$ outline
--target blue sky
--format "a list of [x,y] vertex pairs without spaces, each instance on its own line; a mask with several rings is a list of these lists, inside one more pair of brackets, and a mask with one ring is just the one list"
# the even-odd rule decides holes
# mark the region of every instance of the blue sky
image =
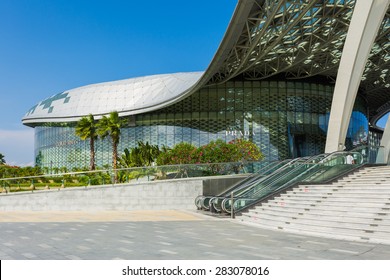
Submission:
[[154,74],[205,70],[212,58],[227,27],[236,4],[236,0],[159,1],[155,0],[144,1],[112,0],[108,1],[66,0],[42,0],[38,1],[24,0],[1,0],[0,5],[0,93],[1,100],[0,119],[0,150],[9,164],[23,165],[33,163],[33,129],[23,126],[21,120],[26,111],[38,102],[54,94],[70,89],[88,84]]

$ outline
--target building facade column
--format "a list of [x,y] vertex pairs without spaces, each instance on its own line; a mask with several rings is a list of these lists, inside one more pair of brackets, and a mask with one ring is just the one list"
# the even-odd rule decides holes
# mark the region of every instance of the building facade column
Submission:
[[352,111],[364,69],[373,44],[390,2],[390,0],[356,0],[355,6],[345,43],[338,71],[330,115],[325,151],[327,153],[343,150]]
[[389,163],[390,161],[390,114],[389,114],[385,127],[383,135],[381,141],[380,145],[383,146],[383,154],[382,158],[378,158],[377,161],[383,161],[380,163]]

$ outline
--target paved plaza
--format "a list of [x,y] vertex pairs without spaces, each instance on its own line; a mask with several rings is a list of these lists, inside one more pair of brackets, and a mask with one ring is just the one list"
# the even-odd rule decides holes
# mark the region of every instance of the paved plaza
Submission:
[[52,260],[75,259],[107,260],[114,259],[192,259],[196,260],[207,259],[285,259],[289,260],[316,259],[361,259],[365,260],[376,259],[390,259],[390,245],[384,245],[296,235],[280,231],[265,230],[243,224],[231,219],[222,219],[205,216],[193,211],[167,211],[100,212],[96,213],[76,212],[3,212],[0,218],[0,259],[35,259]]

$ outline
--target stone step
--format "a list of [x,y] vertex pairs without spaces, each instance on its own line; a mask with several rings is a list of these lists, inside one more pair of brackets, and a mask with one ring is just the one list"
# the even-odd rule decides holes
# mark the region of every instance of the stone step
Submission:
[[357,194],[353,193],[346,195],[346,193],[341,193],[336,191],[334,192],[326,192],[318,193],[320,192],[300,191],[295,192],[291,192],[283,193],[278,197],[288,198],[315,199],[319,199],[323,198],[328,199],[336,199],[340,200],[345,199],[349,200],[351,199],[355,201],[368,200],[376,201],[384,203],[390,202],[390,195],[383,195],[382,193],[366,194]]
[[328,194],[337,195],[341,195],[348,196],[354,194],[360,194],[363,192],[362,196],[368,195],[381,197],[384,198],[390,198],[390,192],[387,192],[383,190],[365,190],[359,189],[361,190],[357,190],[351,189],[353,190],[339,188],[337,189],[325,189],[321,190],[315,189],[300,189],[295,188],[295,189],[285,192],[285,194],[291,194],[296,195],[298,194],[303,195],[307,194],[318,195],[324,195]]
[[245,218],[241,221],[246,224],[247,224],[266,229],[275,230],[282,230],[287,232],[305,235],[324,237],[329,238],[336,239],[340,239],[354,241],[358,241],[373,242],[383,244],[390,244],[390,241],[388,236],[379,235],[374,233],[370,234],[364,233],[366,234],[362,234],[339,232],[335,231],[331,232],[326,231],[322,231],[322,228],[318,228],[311,229],[299,227],[281,227],[264,223],[258,221],[254,222]]
[[365,181],[355,180],[346,180],[342,181],[338,181],[336,185],[336,182],[335,185],[342,186],[350,185],[353,186],[377,186],[390,187],[390,185],[389,181],[385,181],[369,180]]
[[284,195],[284,196],[275,197],[274,200],[277,201],[294,202],[311,203],[309,204],[318,203],[329,203],[334,204],[345,205],[352,204],[353,206],[366,204],[382,206],[390,206],[390,199],[386,198],[380,199],[381,198],[371,199],[351,198],[342,196],[336,197],[331,195],[327,196],[314,196],[304,195],[300,196],[296,195],[292,195],[288,196]]
[[385,230],[386,231],[380,231],[371,229],[359,228],[353,228],[341,226],[329,225],[310,224],[304,221],[296,220],[289,222],[270,220],[262,219],[264,220],[257,219],[254,217],[244,216],[240,219],[262,224],[266,224],[270,226],[273,226],[279,229],[286,229],[293,228],[303,230],[309,230],[322,232],[332,234],[342,234],[358,236],[362,236],[369,237],[375,232],[377,236],[381,236],[386,237],[390,242],[390,232]]
[[335,183],[331,184],[326,184],[328,185],[323,184],[313,185],[305,184],[301,184],[296,188],[301,188],[320,189],[330,189],[343,188],[350,187],[350,188],[354,187],[359,188],[379,188],[386,189],[390,188],[390,183],[383,184],[369,184],[367,183],[363,185],[364,184],[360,184],[357,186],[352,185],[354,184],[348,184]]
[[367,180],[371,179],[376,180],[389,180],[390,176],[390,173],[385,173],[383,174],[379,173],[375,174],[369,173],[371,174],[351,174],[338,179],[339,180],[348,179]]
[[353,186],[361,185],[372,186],[381,185],[389,187],[390,185],[389,181],[388,180],[384,181],[376,180],[365,180],[367,181],[361,180],[355,180],[351,179],[351,180],[350,180],[345,179],[337,181],[337,185],[345,186],[346,185],[355,185]]
[[367,170],[364,169],[357,171],[346,176],[351,176],[363,174],[361,175],[372,175],[381,174],[388,175],[390,173],[390,169],[374,170]]
[[348,213],[350,215],[357,212],[360,213],[379,213],[382,215],[389,215],[390,213],[390,207],[352,207],[342,207],[344,206],[339,207],[335,206],[319,205],[315,206],[315,207],[307,205],[295,204],[291,203],[282,205],[278,204],[273,204],[267,203],[267,204],[263,206],[266,206],[270,208],[283,208],[287,209],[288,208],[292,210],[290,211],[315,211],[314,213],[318,213],[317,211],[336,211]]
[[386,165],[388,166],[381,166],[369,167],[362,169],[359,170],[359,172],[364,172],[362,171],[368,172],[385,171],[390,171],[390,166]]
[[303,190],[296,189],[285,192],[289,194],[308,193],[307,192],[319,194],[342,195],[348,196],[353,194],[362,195],[378,195],[389,196],[390,194],[388,190],[383,190],[379,189],[375,190],[364,190],[362,189],[352,190],[336,189],[338,190],[333,189],[325,190]]
[[390,186],[386,187],[386,186],[377,185],[375,186],[329,186],[325,187],[305,186],[299,186],[292,189],[286,192],[297,191],[303,191],[305,192],[310,191],[314,192],[345,191],[350,191],[348,192],[355,191],[371,191],[375,193],[376,192],[389,192],[390,190]]
[[353,208],[357,207],[370,208],[378,209],[383,208],[388,208],[390,213],[390,202],[382,203],[360,202],[361,203],[345,202],[341,203],[337,201],[327,200],[309,201],[298,199],[300,200],[295,200],[291,198],[282,198],[278,197],[271,200],[267,203],[273,204],[282,205],[294,204],[292,205],[306,205],[315,207],[319,206],[340,207],[348,207]]
[[374,242],[390,244],[390,166],[375,168],[366,168],[353,173],[331,184],[303,184],[279,195],[273,199],[259,205],[238,217],[243,221],[260,227],[325,237]]
[[322,214],[340,215],[349,216],[371,216],[375,217],[386,218],[390,217],[390,214],[388,210],[370,211],[369,213],[367,210],[345,209],[338,209],[324,208],[318,207],[317,209],[303,206],[295,206],[291,205],[285,206],[272,205],[266,204],[268,205],[261,206],[269,209],[276,210],[294,211],[299,213]]
[[333,220],[342,221],[359,222],[361,221],[367,223],[380,223],[384,225],[390,225],[390,214],[385,216],[380,216],[375,213],[357,213],[353,216],[350,215],[346,216],[344,212],[336,212],[338,213],[328,211],[324,211],[320,213],[312,213],[312,211],[305,211],[291,212],[287,210],[283,209],[271,209],[263,207],[256,207],[255,209],[251,209],[248,213],[265,213],[273,215],[291,217],[296,217],[300,218],[301,217],[314,219]]
[[321,219],[321,220],[305,216],[294,217],[284,216],[277,215],[269,213],[250,211],[250,212],[242,214],[249,217],[253,217],[253,219],[274,221],[283,222],[287,224],[291,223],[295,223],[320,226],[344,228],[362,230],[366,231],[387,232],[390,236],[390,224],[383,224],[382,221],[371,221],[368,223],[363,220],[350,221],[344,220],[337,220],[330,218],[325,219]]
[[339,179],[338,181],[340,181],[348,179],[360,180],[364,181],[373,180],[384,181],[388,181],[390,177],[390,175],[388,174],[367,174],[369,175],[363,174],[352,174],[354,175],[349,175]]

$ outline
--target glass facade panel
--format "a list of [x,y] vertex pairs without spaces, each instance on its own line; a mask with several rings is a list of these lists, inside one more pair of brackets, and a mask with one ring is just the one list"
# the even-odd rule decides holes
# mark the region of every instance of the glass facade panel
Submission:
[[[123,127],[118,152],[122,153],[124,149],[136,146],[138,141],[142,141],[161,146],[171,146],[184,141],[198,146],[206,144],[213,140],[220,139],[227,141],[243,137],[249,139],[258,145],[267,159],[272,160],[319,154],[324,151],[325,143],[333,90],[332,86],[310,82],[278,81],[230,81],[224,84],[216,85],[202,89],[190,96],[177,103],[160,110],[135,116],[135,126]],[[70,124],[39,126],[35,128],[36,145],[35,152],[37,164],[43,167],[84,167],[89,165],[89,141],[82,141],[75,135],[74,123]],[[346,144],[348,148],[368,141],[368,123],[365,110],[367,106],[363,98],[358,96],[352,116],[347,136]],[[109,139],[101,140],[96,141],[96,162],[98,166],[110,165],[112,160],[112,147]]]

